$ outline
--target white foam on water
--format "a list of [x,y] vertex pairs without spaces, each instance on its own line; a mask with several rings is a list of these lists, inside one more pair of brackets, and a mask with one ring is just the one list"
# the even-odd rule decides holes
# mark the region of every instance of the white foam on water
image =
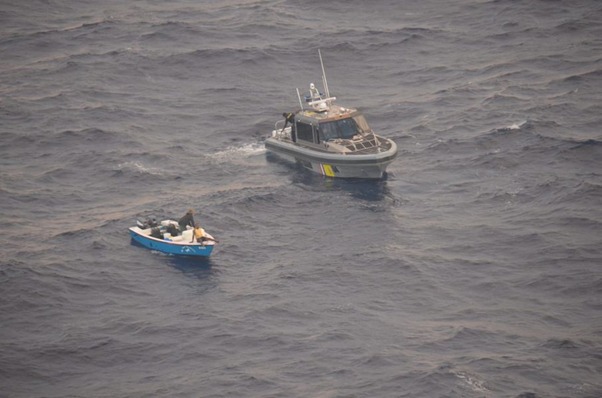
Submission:
[[260,143],[251,143],[249,144],[245,144],[241,146],[231,146],[223,150],[209,155],[210,158],[216,161],[220,162],[224,162],[236,160],[240,160],[242,158],[247,158],[263,154],[266,152],[264,145]]
[[133,171],[137,173],[155,175],[164,175],[164,170],[160,168],[152,167],[147,166],[138,161],[127,161],[129,162],[120,163],[117,167],[118,170],[125,171]]
[[475,391],[480,392],[485,392],[489,390],[484,386],[484,382],[476,379],[473,375],[469,375],[465,372],[453,372],[456,377],[457,377],[463,381],[467,384]]
[[515,123],[507,127],[507,129],[512,130],[517,130],[519,129],[527,123],[527,121],[521,121],[523,122]]

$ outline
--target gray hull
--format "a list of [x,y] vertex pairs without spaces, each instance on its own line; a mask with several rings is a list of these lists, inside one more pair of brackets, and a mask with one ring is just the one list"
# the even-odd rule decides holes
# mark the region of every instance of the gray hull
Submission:
[[282,140],[272,137],[266,139],[265,146],[267,151],[274,154],[283,159],[301,164],[302,166],[315,172],[329,177],[344,178],[360,178],[379,179],[383,177],[387,167],[395,158],[397,154],[397,149],[396,145],[393,141],[380,137],[381,140],[387,140],[390,144],[390,148],[383,152],[371,154],[341,154],[320,151],[303,147],[288,140]]

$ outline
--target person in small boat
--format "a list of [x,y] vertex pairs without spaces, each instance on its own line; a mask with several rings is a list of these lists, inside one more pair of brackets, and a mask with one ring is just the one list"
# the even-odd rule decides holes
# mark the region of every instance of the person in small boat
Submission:
[[161,232],[159,227],[154,227],[150,229],[152,230],[151,231],[150,236],[159,239],[163,239],[163,236]]
[[195,227],[194,216],[194,211],[191,209],[189,209],[184,216],[183,216],[178,220],[178,224],[182,232],[187,230],[187,226]]
[[178,236],[180,233],[179,229],[173,224],[170,223],[166,228],[166,232],[172,235],[173,236]]
[[198,222],[194,224],[194,228],[192,231],[192,241],[190,241],[190,243],[194,243],[195,239],[198,243],[204,243],[209,240],[215,242],[215,243],[219,243],[220,242],[216,239],[208,235]]
[[211,238],[205,233],[205,229],[201,228],[199,223],[195,223],[193,233],[193,240],[189,243],[193,243],[195,240],[199,243],[203,243],[208,240],[210,240],[214,241],[216,240]]

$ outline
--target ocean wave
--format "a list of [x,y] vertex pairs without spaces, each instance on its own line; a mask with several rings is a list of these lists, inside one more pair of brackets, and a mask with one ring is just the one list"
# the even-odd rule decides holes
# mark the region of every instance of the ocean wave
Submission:
[[13,46],[18,45],[22,47],[35,47],[45,43],[51,47],[51,41],[60,40],[63,38],[65,33],[75,33],[73,38],[80,39],[85,35],[98,33],[99,31],[111,29],[117,26],[117,22],[111,19],[98,19],[100,20],[68,26],[42,30],[35,30],[23,33],[15,33],[7,38],[0,40],[0,46]]
[[520,107],[522,102],[524,104],[529,104],[532,102],[527,98],[521,98],[517,96],[509,94],[498,93],[494,93],[494,94],[485,98],[481,102],[482,106],[493,107],[509,107],[513,106]]
[[567,338],[563,339],[556,338],[552,338],[545,341],[542,345],[542,347],[554,349],[559,349],[563,350],[570,349],[577,349],[583,346],[576,341]]
[[518,204],[523,203],[529,204],[535,199],[532,195],[528,193],[522,188],[518,188],[515,186],[509,186],[511,187],[499,188],[494,189],[490,192],[481,192],[477,194],[473,203],[483,203],[503,205],[504,209]]
[[560,156],[574,162],[593,165],[600,162],[601,142],[595,139],[587,139],[583,140],[568,136],[551,135],[550,131],[556,131],[560,127],[554,122],[530,120],[524,120],[509,124],[505,127],[495,128],[485,133],[477,135],[471,138],[461,138],[438,139],[422,150],[437,153],[445,153],[446,161],[439,166],[448,168],[451,161],[457,166],[485,166],[489,168],[508,169],[519,167],[524,167],[535,162],[548,164]]
[[[38,138],[36,135],[30,134],[21,134],[17,132],[0,132],[0,144],[7,148],[11,147],[15,148],[24,147],[29,147],[37,142]],[[14,156],[14,152],[3,155],[7,158]]]
[[104,19],[99,19],[95,21],[78,24],[52,30],[45,31],[39,33],[45,33],[64,32],[84,30],[93,30],[97,28],[101,27],[114,26],[117,22],[112,18],[102,18]]
[[64,228],[60,228],[62,231],[58,231],[52,235],[52,238],[64,238],[71,239],[76,237],[79,239],[87,239],[93,237],[94,231],[95,233],[96,228],[92,226],[88,228],[82,228],[70,229],[65,231]]
[[258,206],[271,206],[277,203],[281,203],[278,198],[280,196],[276,193],[272,192],[256,192],[256,189],[244,189],[244,190],[237,192],[236,196],[232,197],[229,201],[232,205],[234,203],[241,208],[255,208]]
[[228,162],[237,162],[244,161],[244,158],[261,155],[266,153],[265,146],[261,143],[249,143],[238,146],[231,146],[223,150],[213,153],[207,155],[208,158],[219,163]]
[[164,168],[160,167],[156,167],[147,165],[140,161],[128,161],[116,165],[113,170],[116,172],[115,176],[119,175],[128,174],[136,176],[145,175],[153,176],[162,177],[169,175],[169,174]]
[[85,128],[87,129],[75,130],[64,130],[58,133],[58,138],[64,138],[68,140],[75,139],[79,140],[82,139],[89,141],[93,140],[96,141],[106,139],[113,139],[118,137],[118,133],[113,131],[96,128]]
[[218,63],[228,61],[229,65],[235,62],[238,64],[248,61],[253,61],[259,58],[271,58],[268,53],[258,48],[243,48],[227,47],[225,48],[208,48],[192,50],[186,50],[165,56],[160,59],[161,64],[167,66],[177,66],[183,64],[189,66],[197,67],[201,65]]
[[529,122],[526,119],[525,121],[514,123],[506,127],[505,129],[510,130],[519,130]]
[[487,387],[485,381],[479,379],[477,376],[464,371],[453,371],[452,369],[451,373],[453,374],[469,386],[473,391],[481,393],[485,393],[491,391]]
[[572,144],[570,150],[589,149],[600,149],[602,146],[602,139],[584,139],[570,138],[566,138],[561,141]]

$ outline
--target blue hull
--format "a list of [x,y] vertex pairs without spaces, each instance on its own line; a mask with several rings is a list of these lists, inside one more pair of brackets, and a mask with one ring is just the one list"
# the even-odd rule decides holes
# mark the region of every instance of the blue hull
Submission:
[[188,244],[184,243],[177,243],[154,238],[141,235],[130,229],[130,234],[132,239],[143,246],[152,250],[155,250],[164,253],[173,255],[191,257],[209,257],[212,251],[213,251],[214,245],[203,245],[196,243],[192,243]]

